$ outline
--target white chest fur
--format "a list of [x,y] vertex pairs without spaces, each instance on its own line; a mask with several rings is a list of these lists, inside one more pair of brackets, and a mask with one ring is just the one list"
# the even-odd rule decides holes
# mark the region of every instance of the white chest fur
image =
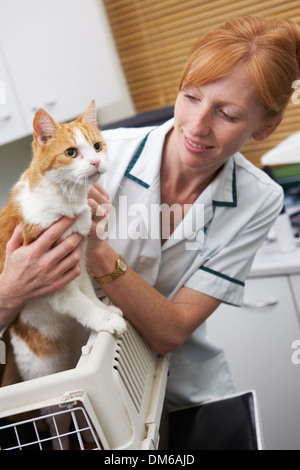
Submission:
[[48,182],[46,178],[43,178],[40,184],[31,190],[29,186],[28,181],[24,180],[19,184],[18,201],[20,205],[24,219],[27,223],[37,225],[44,229],[48,228],[52,224],[64,216],[72,218],[78,217],[75,222],[65,235],[66,236],[74,232],[78,232],[84,236],[88,235],[91,224],[91,210],[87,203],[86,189],[80,194],[78,191],[78,198],[71,200],[67,199],[56,186]]

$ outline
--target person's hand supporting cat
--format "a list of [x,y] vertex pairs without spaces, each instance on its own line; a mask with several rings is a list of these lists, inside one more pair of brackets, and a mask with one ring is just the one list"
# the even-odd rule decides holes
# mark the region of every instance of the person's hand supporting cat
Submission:
[[92,224],[90,232],[90,240],[94,237],[102,238],[100,237],[104,232],[109,219],[109,213],[111,206],[109,199],[109,194],[99,183],[95,183],[90,189],[88,196],[88,202],[92,210]]
[[7,245],[4,269],[0,276],[0,325],[10,324],[15,318],[26,302],[30,299],[43,296],[56,291],[65,286],[81,274],[79,263],[81,255],[80,242],[82,238],[79,234],[75,233],[56,245],[63,233],[75,222],[71,218],[63,217],[46,230],[38,239],[29,245],[23,246],[22,232],[20,225],[16,228],[13,235]]

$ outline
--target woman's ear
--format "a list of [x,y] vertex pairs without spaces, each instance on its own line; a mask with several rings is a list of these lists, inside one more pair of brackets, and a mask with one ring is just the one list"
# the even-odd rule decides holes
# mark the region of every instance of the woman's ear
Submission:
[[281,114],[280,116],[275,119],[272,120],[265,124],[260,130],[255,132],[252,136],[254,140],[261,141],[262,141],[268,138],[277,128],[281,122],[283,117]]

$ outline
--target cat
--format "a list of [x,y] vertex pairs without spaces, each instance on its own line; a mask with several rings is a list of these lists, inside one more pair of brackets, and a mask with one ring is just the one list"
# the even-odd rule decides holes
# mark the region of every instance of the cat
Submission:
[[[90,188],[108,168],[105,142],[97,126],[95,101],[92,101],[86,110],[78,119],[69,123],[59,124],[43,109],[37,109],[33,122],[33,155],[31,163],[13,189],[7,204],[0,212],[0,273],[3,269],[6,245],[17,225],[21,224],[24,243],[26,245],[36,240],[43,231],[63,216],[77,218],[74,224],[67,230],[62,239],[76,231],[83,236],[82,245],[81,274],[67,286],[54,293],[44,297],[30,300],[24,307],[15,321],[9,328],[9,332],[15,364],[22,381],[55,373],[72,367],[72,351],[75,341],[74,331],[81,325],[79,330],[91,329],[98,332],[103,330],[113,334],[121,335],[126,330],[126,323],[119,308],[101,302],[95,294],[85,261],[85,255],[87,240],[91,225],[91,210],[87,201],[87,195]],[[10,364],[8,360],[3,385],[9,385],[9,374]]]

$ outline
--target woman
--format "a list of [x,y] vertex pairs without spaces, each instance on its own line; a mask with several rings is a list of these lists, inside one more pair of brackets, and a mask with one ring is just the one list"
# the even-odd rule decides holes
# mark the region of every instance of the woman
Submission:
[[[246,17],[237,18],[208,34],[195,45],[183,73],[175,106],[175,118],[156,129],[120,129],[105,132],[111,169],[101,181],[104,189],[96,184],[89,194],[94,216],[88,255],[89,265],[97,281],[107,296],[122,309],[126,318],[139,330],[155,351],[161,354],[173,351],[168,388],[168,397],[171,408],[226,395],[235,390],[223,353],[208,341],[205,332],[205,321],[222,301],[238,306],[242,304],[244,283],[256,252],[282,207],[282,189],[238,153],[250,138],[263,141],[275,130],[281,120],[284,109],[292,93],[291,84],[299,78],[300,52],[300,37],[298,28],[289,21]],[[99,238],[99,204],[106,208],[111,202],[115,216],[108,226],[108,233]],[[176,214],[169,218],[167,230],[160,237],[156,237],[161,215],[157,208],[175,208]],[[69,261],[68,276],[75,277],[77,248],[63,262]],[[13,318],[17,308],[7,309],[3,300],[2,318]],[[11,252],[17,256],[16,245],[8,247],[8,266]],[[49,289],[42,280],[37,282],[41,291]],[[59,229],[69,221],[61,221],[54,228]],[[134,212],[138,201],[141,217]],[[0,280],[7,286],[5,273]],[[144,218],[151,213],[150,223]],[[44,243],[49,239],[46,231]],[[60,282],[67,280],[58,276]],[[199,208],[203,211],[198,218]]]

